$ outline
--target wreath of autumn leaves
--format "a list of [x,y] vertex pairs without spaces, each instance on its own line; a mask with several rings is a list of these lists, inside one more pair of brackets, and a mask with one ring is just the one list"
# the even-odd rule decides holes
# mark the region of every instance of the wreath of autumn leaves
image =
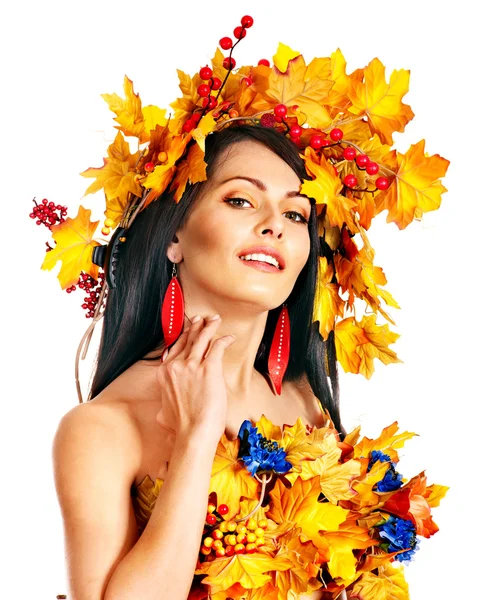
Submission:
[[[409,86],[409,69],[394,70],[387,83],[383,63],[376,57],[365,67],[347,75],[345,58],[339,48],[328,57],[313,59],[308,65],[300,53],[280,42],[271,67],[264,58],[257,66],[243,66],[235,70],[224,68],[225,57],[218,47],[211,63],[212,75],[223,82],[212,111],[201,108],[198,87],[204,83],[199,72],[192,77],[177,69],[182,95],[170,105],[174,112],[167,117],[166,110],[153,105],[143,106],[130,78],[124,77],[124,97],[113,94],[102,95],[115,117],[117,133],[100,168],[90,168],[80,174],[93,180],[85,195],[103,190],[106,202],[103,235],[109,235],[120,223],[126,223],[169,188],[178,203],[187,184],[206,180],[204,155],[206,135],[236,121],[261,124],[263,114],[275,115],[274,108],[280,104],[286,107],[285,116],[273,126],[284,132],[293,126],[301,126],[303,132],[295,140],[312,180],[303,180],[300,191],[317,201],[319,233],[332,251],[332,257],[321,256],[319,260],[319,292],[314,314],[324,341],[334,329],[337,358],[345,371],[372,377],[375,357],[385,364],[402,362],[390,347],[400,336],[390,330],[388,324],[376,324],[378,314],[391,324],[396,324],[385,309],[400,307],[386,287],[387,280],[382,268],[374,264],[374,252],[367,235],[373,219],[381,212],[387,211],[386,221],[404,230],[413,220],[420,220],[424,213],[438,209],[446,189],[440,180],[446,173],[450,161],[436,154],[429,156],[425,151],[425,139],[413,145],[403,154],[392,148],[394,132],[402,132],[414,115],[410,107],[401,101]],[[80,205],[77,215],[51,227],[55,247],[46,254],[42,269],[50,270],[60,261],[59,281],[63,290],[75,285],[82,271],[97,280],[99,268],[92,261],[93,248],[101,244],[95,236],[100,221],[90,221],[91,211]],[[345,148],[353,148],[356,154],[367,156],[389,183],[386,189],[379,189],[373,184],[376,177],[342,154]],[[310,142],[315,135],[327,141],[334,128],[344,133],[340,141],[313,148]],[[372,314],[356,318],[356,299],[364,302]],[[344,184],[347,175],[355,176],[357,183],[350,187]]]

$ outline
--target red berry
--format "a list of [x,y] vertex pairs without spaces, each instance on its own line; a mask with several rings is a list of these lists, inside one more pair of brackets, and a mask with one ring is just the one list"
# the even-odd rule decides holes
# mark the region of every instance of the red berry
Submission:
[[287,107],[283,104],[277,104],[274,108],[274,112],[275,116],[281,117],[285,117],[287,113]]
[[298,125],[294,125],[296,124],[292,125],[290,129],[290,133],[291,137],[296,138],[300,137],[302,133],[302,128]]
[[197,89],[198,95],[202,97],[208,96],[210,93],[210,86],[206,84],[200,84]]
[[311,137],[310,142],[310,146],[315,149],[319,149],[323,145],[323,141],[324,141],[321,135],[316,134]]
[[213,96],[209,96],[202,99],[202,106],[208,109],[212,109],[216,107],[218,103],[217,98]]
[[248,87],[252,85],[253,81],[250,77],[245,77],[242,79],[242,83],[243,83]]
[[195,123],[196,123],[201,119],[202,115],[202,113],[200,112],[196,112],[191,115],[191,120]]
[[224,37],[220,39],[219,44],[222,49],[227,50],[231,48],[233,44],[232,39],[229,37]]
[[154,170],[154,163],[152,162],[146,162],[144,166],[145,171],[150,172]]
[[377,189],[381,190],[385,190],[388,188],[389,184],[389,180],[385,177],[378,177],[375,183]]
[[351,147],[346,147],[343,152],[343,155],[344,159],[349,160],[353,160],[356,156],[357,152],[356,152],[355,148]]
[[246,32],[245,28],[239,26],[234,29],[233,33],[236,38],[241,39],[245,37],[246,36]]
[[195,124],[193,120],[192,119],[188,119],[183,125],[183,131],[188,132],[192,131],[195,127]]
[[261,59],[258,61],[258,65],[264,65],[268,67],[270,66],[270,62],[266,59]]
[[232,70],[236,65],[236,60],[232,57],[226,57],[223,62],[223,67],[227,70]]
[[218,90],[222,84],[222,82],[219,78],[214,76],[214,77],[210,78],[212,79],[212,83],[211,88],[213,90]]
[[364,154],[359,154],[356,158],[356,162],[359,168],[365,168],[368,163],[370,160],[368,156]]
[[252,17],[248,15],[246,15],[241,18],[241,25],[246,28],[250,28],[254,22]]
[[276,118],[272,113],[264,113],[260,118],[260,122],[261,126],[266,127],[270,127],[270,128],[275,126]]
[[343,132],[342,130],[338,128],[334,128],[334,129],[330,131],[330,138],[334,141],[340,141],[343,137]]
[[30,212],[29,217],[33,219],[36,218],[36,214],[35,213],[31,213]]
[[199,74],[202,80],[207,80],[211,78],[213,73],[209,66],[205,66],[200,69]]
[[217,511],[222,515],[226,514],[229,512],[229,508],[227,504],[222,504],[218,506]]
[[349,174],[344,177],[343,181],[344,185],[345,185],[350,188],[354,188],[357,184],[357,179],[353,174]]
[[230,557],[235,555],[235,551],[234,546],[227,546],[225,550],[225,552],[226,556]]
[[369,175],[373,175],[377,174],[379,170],[379,166],[377,163],[373,162],[368,162],[366,166],[366,171]]
[[206,518],[206,522],[211,525],[215,525],[217,521],[217,517],[216,516],[212,514],[208,514]]
[[48,204],[48,200],[46,198],[42,200],[42,204],[44,204],[44,205]]

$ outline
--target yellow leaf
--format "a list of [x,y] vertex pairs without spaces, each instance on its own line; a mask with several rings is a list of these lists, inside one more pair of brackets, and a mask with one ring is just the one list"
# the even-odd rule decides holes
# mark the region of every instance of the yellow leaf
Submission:
[[334,329],[336,316],[343,318],[344,314],[345,302],[341,297],[339,293],[340,287],[339,283],[331,283],[333,276],[333,267],[328,261],[326,257],[320,256],[318,264],[318,301],[315,306],[315,311],[313,317],[313,321],[319,321],[319,331],[325,342],[330,332]]
[[350,317],[336,323],[335,330],[335,340],[337,357],[345,372],[360,373],[369,380],[374,371],[374,357],[386,364],[402,362],[393,350],[388,349],[388,345],[394,343],[400,335],[390,331],[388,325],[376,325],[376,315],[370,315],[369,317],[363,316],[360,322]]
[[392,132],[403,132],[406,125],[415,116],[410,106],[402,103],[401,99],[408,91],[410,71],[403,69],[392,71],[389,84],[386,83],[384,66],[378,58],[374,58],[364,70],[364,82],[353,82],[352,89],[348,91],[348,95],[353,105],[347,109],[356,116],[366,116],[372,133],[377,133],[384,144],[393,145]]
[[444,486],[436,484],[427,487],[427,492],[429,495],[425,494],[425,498],[430,507],[434,507],[439,506],[441,499],[445,496],[446,492],[450,489],[448,486]]
[[179,124],[179,131],[181,131],[181,127],[185,120],[189,118],[190,115],[197,105],[200,98],[197,91],[198,86],[203,82],[198,73],[192,78],[181,70],[177,69],[178,77],[180,82],[179,86],[183,94],[183,97],[177,99],[170,104],[170,107],[174,109],[173,122]]
[[60,260],[62,264],[58,277],[60,284],[63,289],[77,283],[82,270],[97,280],[99,267],[92,262],[92,252],[94,247],[101,245],[91,239],[100,221],[90,222],[91,211],[79,205],[78,215],[74,218],[67,217],[64,222],[52,226],[52,236],[56,243],[55,247],[46,253],[41,269],[50,271]]
[[150,132],[154,130],[158,124],[159,125],[164,126],[166,123],[166,110],[153,105],[148,105],[142,109],[144,119],[145,135],[147,142],[150,138]]
[[333,505],[327,502],[318,502],[318,498],[321,492],[320,477],[318,476],[304,482],[301,478],[297,478],[291,489],[287,489],[281,480],[277,480],[273,489],[270,493],[270,509],[266,514],[278,524],[288,521],[292,522],[302,529],[303,534],[317,546],[323,543],[319,531],[337,531],[340,525],[346,518],[349,511]]
[[287,558],[277,558],[258,553],[244,555],[239,554],[226,558],[218,558],[208,562],[202,563],[200,567],[195,571],[195,574],[206,574],[207,576],[202,582],[203,584],[213,586],[214,591],[225,590],[237,582],[247,589],[258,588],[271,580],[271,575],[265,573],[271,571],[283,571],[291,568],[292,564]]
[[408,586],[404,576],[403,567],[397,568],[391,565],[380,566],[378,575],[371,573],[364,573],[362,576],[354,585],[349,598],[361,600],[410,600]]
[[139,95],[134,93],[133,86],[133,82],[125,75],[124,82],[124,90],[125,96],[122,100],[117,94],[102,94],[103,99],[108,103],[110,110],[116,114],[115,121],[120,125],[115,127],[122,131],[125,135],[138,137],[141,142],[148,141],[147,135],[145,132],[145,122],[140,100]]
[[229,518],[233,518],[239,511],[240,501],[241,497],[257,499],[258,495],[258,490],[259,482],[255,479],[238,459],[238,455],[240,442],[239,437],[231,441],[223,434],[219,443],[214,459],[210,484],[209,494],[215,492],[217,495],[217,502],[227,504],[230,510],[228,514]]
[[[356,476],[360,475],[361,466],[359,461],[355,460],[349,460],[341,464],[339,462],[341,452],[335,435],[331,434],[318,444],[324,454],[314,460],[304,461],[301,464],[301,472],[299,475],[303,480],[307,480],[316,476],[320,476],[320,484],[322,492],[332,504],[336,505],[341,500],[350,500],[355,494],[351,487],[351,482]],[[298,476],[290,471],[285,477],[291,482]]]
[[287,70],[288,64],[290,60],[300,55],[300,52],[294,50],[281,42],[279,42],[276,54],[272,58],[274,64],[280,72],[284,72]]
[[259,420],[255,424],[259,433],[269,440],[273,440],[281,443],[282,439],[282,428],[274,424],[263,414],[262,414]]
[[364,437],[358,444],[354,446],[354,456],[369,458],[372,451],[380,451],[389,455],[392,462],[398,462],[398,454],[395,450],[403,447],[405,442],[418,434],[407,431],[397,434],[398,428],[398,421],[384,428],[380,435],[375,439]]
[[408,151],[403,155],[396,151],[396,176],[386,191],[380,192],[376,198],[376,214],[388,209],[387,222],[395,222],[399,229],[405,229],[413,219],[420,220],[423,213],[436,210],[440,207],[442,193],[448,191],[438,178],[445,176],[450,161],[437,154],[429,157],[424,151],[425,139],[415,144],[411,145]]
[[302,462],[313,460],[327,452],[320,442],[324,438],[319,434],[320,430],[316,429],[308,435],[304,424],[300,416],[292,427],[285,425],[282,434],[282,439],[279,445],[286,451],[286,461],[292,464],[294,469],[299,469]]
[[337,226],[341,229],[345,222],[350,230],[354,231],[356,228],[353,218],[352,209],[358,205],[355,201],[340,194],[343,187],[342,183],[334,166],[321,154],[321,160],[319,165],[314,161],[315,151],[307,146],[305,153],[302,157],[305,161],[307,170],[315,179],[311,181],[307,180],[303,180],[300,190],[302,194],[315,199],[316,203],[326,205],[326,212],[331,226]]
[[130,153],[128,144],[119,130],[114,141],[108,148],[108,158],[103,158],[103,166],[99,168],[90,168],[80,174],[84,177],[97,179],[86,190],[85,195],[97,192],[103,188],[106,198],[106,216],[116,222],[120,220],[127,205],[129,194],[133,194],[138,197],[142,197],[142,188],[135,180],[135,169],[139,155]]
[[208,134],[216,129],[217,124],[213,116],[213,112],[211,111],[201,118],[196,128],[192,130],[192,136],[196,141],[202,151],[205,152],[205,139]]

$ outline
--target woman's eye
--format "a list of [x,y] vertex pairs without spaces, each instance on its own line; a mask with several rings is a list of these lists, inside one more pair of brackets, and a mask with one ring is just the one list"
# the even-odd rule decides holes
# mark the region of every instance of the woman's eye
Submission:
[[[236,208],[242,208],[242,206],[243,205],[239,206],[237,204],[233,204],[234,201],[245,202],[252,203],[248,200],[244,199],[244,198],[235,197],[233,198],[226,198],[225,201],[228,204]],[[302,214],[296,211],[289,211],[285,214],[292,214],[296,215],[300,218],[298,219],[290,219],[294,221],[294,222],[307,224],[308,222]]]

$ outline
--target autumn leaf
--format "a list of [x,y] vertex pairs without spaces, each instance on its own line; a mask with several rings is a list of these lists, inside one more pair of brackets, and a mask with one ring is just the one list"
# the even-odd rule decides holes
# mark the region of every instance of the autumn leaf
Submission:
[[320,568],[315,564],[318,554],[317,549],[312,542],[308,541],[303,543],[300,539],[301,528],[294,528],[279,540],[279,548],[276,558],[284,557],[291,562],[291,567],[287,570],[278,572],[274,574],[274,582],[278,589],[278,600],[290,600],[293,594],[309,594],[313,591],[319,589],[323,584],[315,578]]
[[91,211],[79,205],[78,215],[74,218],[67,217],[64,222],[51,226],[52,236],[57,245],[47,253],[40,269],[51,270],[60,260],[62,264],[58,277],[62,290],[78,282],[82,270],[97,280],[99,267],[92,262],[93,247],[101,245],[92,238],[100,221],[90,222]]
[[108,103],[110,110],[116,114],[115,121],[120,125],[115,127],[126,135],[138,137],[140,141],[147,141],[145,131],[145,119],[142,110],[141,101],[139,95],[134,93],[133,86],[133,82],[125,75],[124,82],[124,91],[125,97],[121,98],[116,94],[102,94],[103,99]]
[[373,439],[366,437],[362,438],[354,447],[354,456],[369,458],[372,451],[380,451],[390,456],[391,461],[396,463],[399,459],[396,450],[403,447],[406,441],[418,435],[417,433],[405,431],[398,434],[398,422],[396,421],[383,429],[381,433],[377,438]]
[[364,573],[360,579],[355,583],[349,596],[349,600],[410,600],[408,586],[404,576],[403,567],[397,568],[390,564],[379,567],[379,575],[371,573]]
[[288,64],[290,60],[301,54],[299,51],[294,50],[281,42],[279,42],[276,53],[272,58],[272,61],[279,71],[284,72],[287,70]]
[[[329,435],[318,445],[324,450],[324,454],[314,460],[302,462],[299,477],[304,480],[308,480],[316,476],[320,476],[320,482],[321,490],[326,497],[332,504],[337,505],[340,500],[349,500],[357,494],[351,487],[351,483],[354,478],[360,475],[361,469],[361,465],[359,461],[355,460],[349,460],[341,464],[339,463],[341,452],[335,435]],[[291,483],[296,475],[292,473],[289,473],[285,476]]]
[[312,432],[307,435],[306,428],[300,416],[293,426],[284,425],[282,435],[282,439],[279,445],[286,451],[286,461],[292,464],[294,471],[300,469],[301,464],[305,461],[311,461],[323,455],[326,451],[321,442],[326,434],[317,428]]
[[[330,61],[330,78],[333,82],[333,86],[329,92],[326,103],[330,108],[335,109],[335,113],[342,113],[342,120],[347,121],[344,114],[352,104],[348,96],[348,92],[352,87],[355,82],[363,80],[363,69],[358,69],[349,75],[346,72],[346,61],[339,47],[336,51],[331,54]],[[336,126],[336,120],[332,123],[331,128]]]
[[448,486],[444,486],[435,484],[427,487],[426,493],[424,495],[429,506],[432,507],[436,507],[440,505],[440,500],[445,496],[446,492],[450,489]]
[[179,80],[179,86],[183,94],[183,96],[177,99],[170,104],[170,107],[174,109],[173,122],[181,127],[185,120],[187,120],[196,107],[200,98],[197,91],[198,86],[203,82],[198,72],[193,78],[177,68],[177,72]]
[[393,145],[393,132],[403,132],[406,125],[415,116],[410,106],[402,103],[401,99],[408,92],[410,71],[403,69],[392,71],[389,84],[386,83],[385,68],[378,58],[374,58],[364,70],[364,82],[355,81],[347,94],[353,104],[347,110],[354,115],[367,117],[372,133],[377,133],[384,144]]
[[141,136],[141,142],[146,141],[145,142],[150,140],[150,134],[158,125],[163,126],[167,123],[166,114],[166,110],[153,105],[150,105],[143,107],[142,111],[144,119],[144,128],[145,134]]
[[175,190],[174,201],[179,202],[186,188],[187,183],[194,184],[198,182],[206,180],[206,169],[207,165],[204,160],[204,153],[198,144],[191,146],[185,158],[180,161],[170,187],[170,191]]
[[209,490],[209,494],[216,492],[217,496],[217,500],[219,504],[226,504],[230,507],[228,515],[232,518],[238,513],[240,504],[241,497],[250,498],[257,498],[259,482],[253,477],[238,458],[240,442],[239,438],[230,441],[224,433],[219,443],[214,459]]
[[430,156],[424,152],[425,140],[422,140],[416,144],[412,144],[407,152],[403,155],[395,150],[390,155],[395,164],[393,168],[395,176],[388,189],[380,192],[375,199],[377,215],[385,209],[388,211],[386,222],[395,222],[400,230],[406,228],[414,219],[420,220],[424,212],[436,210],[440,207],[442,194],[447,190],[439,179],[445,175],[450,162],[446,159],[437,154]]
[[215,591],[226,590],[234,584],[238,583],[246,589],[257,588],[265,584],[271,580],[271,575],[266,573],[270,571],[283,571],[291,568],[292,564],[288,559],[283,557],[277,558],[258,553],[252,554],[237,554],[231,557],[223,558],[217,558],[209,562],[202,563],[199,568],[195,570],[195,574],[206,574],[207,576],[201,583],[212,586]]
[[327,502],[318,502],[318,498],[321,492],[320,477],[316,476],[312,479],[305,481],[298,477],[290,490],[278,479],[270,494],[270,509],[266,514],[278,524],[289,521],[301,528],[304,535],[316,545],[321,544],[322,540],[319,531],[337,531],[340,525],[346,518],[348,511],[332,504]]
[[317,283],[318,289],[317,293],[318,301],[315,306],[313,317],[313,321],[319,321],[319,332],[325,342],[330,332],[334,329],[335,323],[335,319],[339,317],[343,318],[344,314],[345,302],[341,297],[339,292],[341,287],[338,282],[332,283],[333,273],[333,267],[324,256],[320,256],[318,263],[318,276]]
[[108,148],[108,158],[103,158],[103,166],[99,168],[90,168],[80,174],[84,177],[97,179],[86,190],[85,195],[94,193],[104,188],[106,199],[106,217],[119,222],[128,204],[128,195],[133,194],[140,198],[143,192],[141,186],[135,181],[136,167],[138,160],[138,153],[131,154],[129,147],[121,132],[118,132],[114,141]]
[[[309,124],[313,127],[326,127],[331,121],[328,112],[324,106],[324,100],[328,95],[333,83],[329,78],[329,58],[315,59],[312,64],[307,66],[302,55],[298,55],[288,61],[288,65],[283,73],[274,65],[269,76],[268,83],[264,89],[257,88],[266,99],[270,100],[273,105],[282,103],[289,107],[296,103],[301,111],[309,115]],[[289,52],[294,53],[287,45],[283,50],[279,49],[276,53],[286,58]]]
[[326,213],[331,226],[337,226],[341,229],[345,223],[354,232],[356,228],[353,218],[352,209],[356,207],[357,203],[353,200],[344,196],[340,193],[343,187],[342,183],[334,166],[321,154],[319,166],[313,159],[316,152],[312,149],[307,147],[304,155],[300,155],[305,161],[306,167],[310,175],[316,178],[311,181],[307,180],[303,180],[300,190],[302,194],[315,199],[317,203],[326,205]]
[[374,371],[374,359],[377,358],[385,364],[398,363],[402,362],[393,350],[390,350],[388,346],[393,343],[399,338],[399,334],[390,331],[388,325],[376,325],[376,315],[364,316],[360,322],[351,316],[335,324],[335,340],[337,357],[345,372],[360,373],[369,380]]
[[192,135],[196,142],[204,154],[205,151],[205,139],[207,135],[216,129],[217,124],[213,116],[213,112],[208,112],[205,116],[201,118],[196,128],[192,129]]

